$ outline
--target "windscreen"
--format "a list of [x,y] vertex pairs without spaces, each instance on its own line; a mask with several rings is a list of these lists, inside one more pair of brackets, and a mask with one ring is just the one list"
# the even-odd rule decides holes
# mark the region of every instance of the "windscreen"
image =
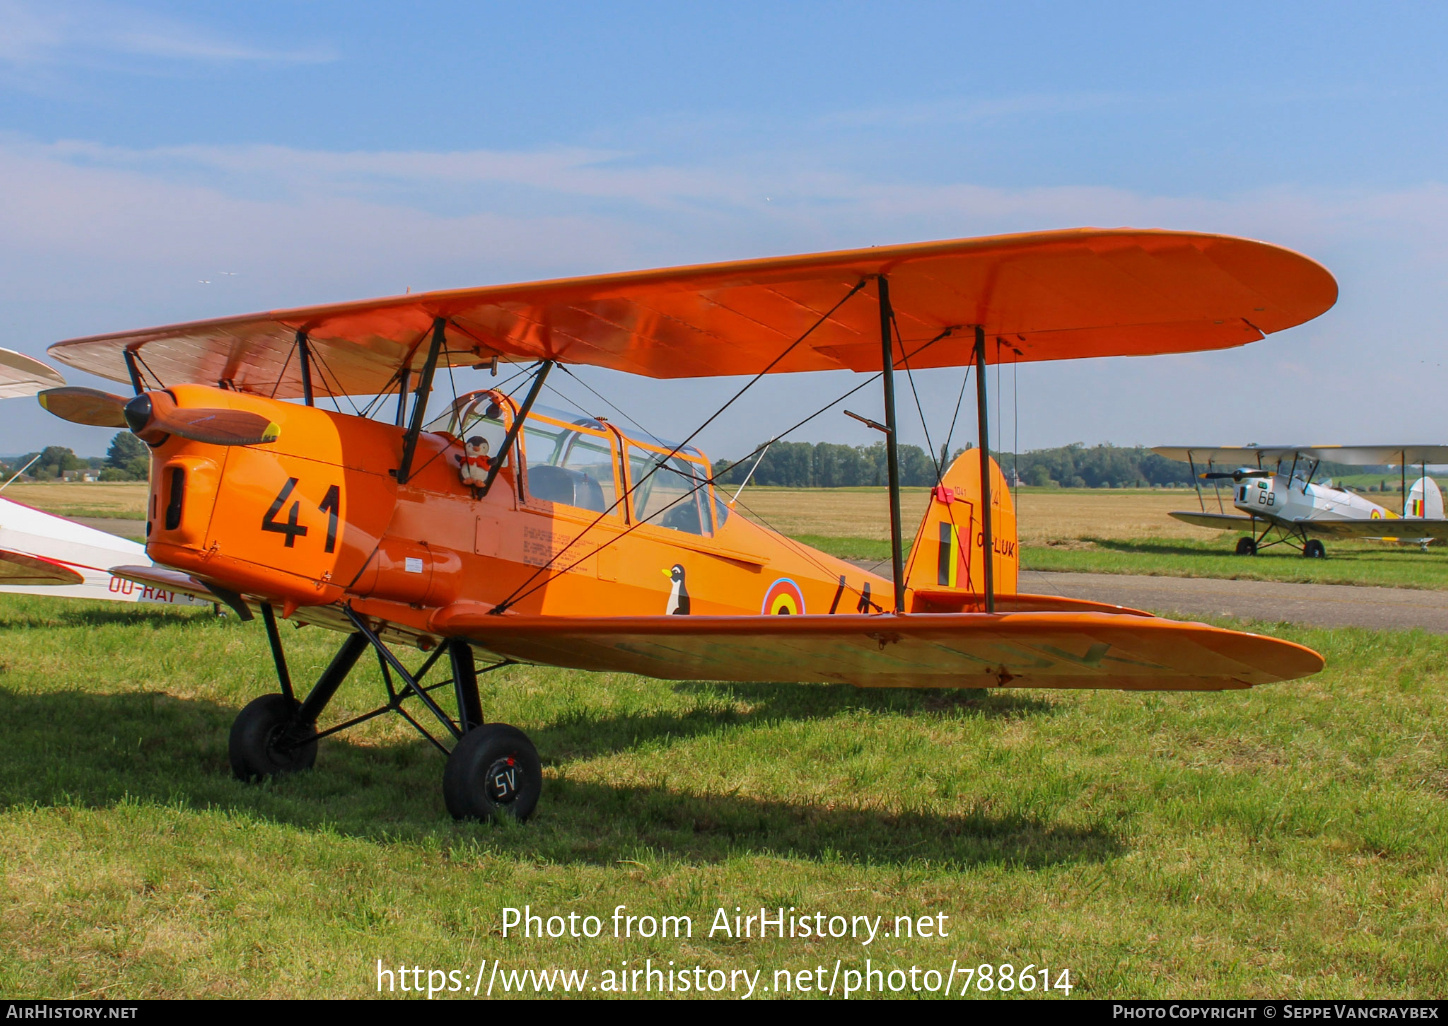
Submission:
[[629,475],[634,486],[633,512],[636,519],[667,528],[701,536],[710,536],[712,532],[707,503],[709,494],[705,469],[677,456],[668,457],[636,445],[629,445]]

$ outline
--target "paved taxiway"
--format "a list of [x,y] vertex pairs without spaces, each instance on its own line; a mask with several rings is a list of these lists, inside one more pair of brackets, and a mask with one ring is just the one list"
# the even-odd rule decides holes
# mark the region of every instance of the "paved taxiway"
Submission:
[[[1021,571],[1019,587],[1023,593],[1057,595],[1116,604],[1180,618],[1221,616],[1326,627],[1358,626],[1373,629],[1422,629],[1429,632],[1448,634],[1448,591],[1135,575]],[[889,577],[889,565],[859,560],[858,566]]]

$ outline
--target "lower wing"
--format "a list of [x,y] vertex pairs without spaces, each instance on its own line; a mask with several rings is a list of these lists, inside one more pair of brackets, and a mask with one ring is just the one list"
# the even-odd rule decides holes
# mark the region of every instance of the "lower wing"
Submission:
[[1401,518],[1400,517],[1357,520],[1332,520],[1300,521],[1293,525],[1310,533],[1333,537],[1394,540],[1403,539],[1428,539],[1443,540],[1448,539],[1448,519]]
[[1223,530],[1246,528],[1255,523],[1257,518],[1245,515],[1188,511],[1171,511],[1169,516],[1194,526]]
[[1094,612],[932,613],[902,615],[570,617],[491,615],[480,609],[444,610],[433,617],[433,627],[444,635],[463,637],[494,653],[517,660],[578,669],[629,672],[665,679],[755,682],[817,682],[889,687],[983,687],[1102,688],[1136,690],[1216,690],[1248,687],[1307,676],[1322,668],[1324,660],[1311,649],[1273,638],[1153,617]]
[[83,575],[67,565],[44,557],[8,550],[0,550],[0,585],[16,587],[24,586],[75,585],[84,582]]

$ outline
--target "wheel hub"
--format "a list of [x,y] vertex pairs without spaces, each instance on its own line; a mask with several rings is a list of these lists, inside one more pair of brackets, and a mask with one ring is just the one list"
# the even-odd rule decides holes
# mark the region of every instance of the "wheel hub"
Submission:
[[496,804],[508,804],[517,798],[523,784],[523,769],[511,755],[496,760],[489,766],[485,778],[485,784],[489,798]]

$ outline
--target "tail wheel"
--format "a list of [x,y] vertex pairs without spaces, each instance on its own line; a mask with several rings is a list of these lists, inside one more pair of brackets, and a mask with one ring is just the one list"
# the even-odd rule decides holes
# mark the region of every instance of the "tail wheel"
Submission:
[[1257,553],[1257,543],[1253,538],[1247,537],[1243,537],[1238,540],[1235,551],[1237,555],[1255,556]]
[[1324,543],[1318,539],[1310,539],[1304,544],[1302,552],[1304,557],[1312,559],[1322,559],[1326,556]]
[[490,820],[506,816],[520,822],[527,820],[536,807],[541,793],[541,764],[534,745],[520,729],[504,724],[486,724],[466,733],[449,756],[444,773],[443,788],[447,810],[457,820]]
[[297,721],[299,702],[280,693],[273,693],[258,697],[242,709],[232,726],[229,739],[229,757],[233,772],[238,779],[248,782],[310,769],[315,763],[317,748],[314,725]]

